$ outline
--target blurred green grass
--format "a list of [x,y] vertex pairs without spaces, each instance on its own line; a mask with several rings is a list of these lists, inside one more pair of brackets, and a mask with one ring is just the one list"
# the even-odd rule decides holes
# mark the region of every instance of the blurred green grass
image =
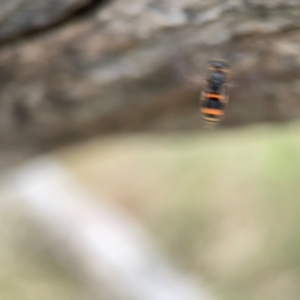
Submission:
[[167,254],[181,267],[204,276],[221,297],[221,299],[286,300],[300,299],[300,217],[300,128],[297,123],[279,126],[258,126],[235,130],[225,130],[202,134],[141,135],[110,137],[56,152],[59,159],[88,187],[101,196],[104,192],[139,218],[152,234]]

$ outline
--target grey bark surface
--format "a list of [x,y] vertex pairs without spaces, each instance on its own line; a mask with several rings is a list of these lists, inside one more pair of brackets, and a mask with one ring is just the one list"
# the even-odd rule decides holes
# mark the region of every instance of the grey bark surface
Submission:
[[0,41],[18,36],[32,30],[36,30],[53,24],[58,21],[62,20],[67,16],[84,6],[89,4],[92,0],[45,0],[41,1],[37,0],[0,0]]
[[[11,42],[3,40],[0,50],[0,143],[3,154],[3,163],[7,163],[13,149],[23,149],[20,157],[41,151],[68,141],[100,133],[145,130],[177,130],[200,129],[202,125],[198,112],[199,86],[187,78],[202,74],[207,58],[220,57],[229,60],[232,66],[232,79],[235,86],[231,92],[229,106],[222,127],[266,121],[280,121],[293,119],[300,116],[299,88],[300,72],[299,47],[300,1],[250,1],[218,1],[214,0],[206,1],[183,0],[173,1],[139,0],[116,0],[95,6],[85,14],[70,18],[66,22],[47,30],[17,38]],[[50,26],[58,16],[63,17],[67,11],[86,5],[87,1],[48,1],[46,6],[37,11],[32,18],[25,7],[35,6],[35,1],[26,1],[26,6],[17,1],[1,2],[2,7],[9,5],[18,9],[10,17],[1,16],[2,24],[2,37],[7,31],[11,36],[22,32],[21,27],[37,26],[39,18]],[[20,26],[11,27],[14,19],[31,19]]]

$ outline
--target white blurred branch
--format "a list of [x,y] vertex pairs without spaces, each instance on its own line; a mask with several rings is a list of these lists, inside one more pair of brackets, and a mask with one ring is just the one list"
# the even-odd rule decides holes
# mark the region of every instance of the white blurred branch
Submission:
[[160,254],[143,231],[140,225],[125,212],[102,199],[97,199],[79,186],[53,158],[41,158],[27,164],[10,174],[9,188],[18,204],[31,219],[38,223],[50,236],[58,238],[63,241],[64,249],[78,269],[84,274],[93,288],[105,285],[109,290],[114,292],[117,299],[136,300],[207,300],[213,298],[198,282],[174,269]]

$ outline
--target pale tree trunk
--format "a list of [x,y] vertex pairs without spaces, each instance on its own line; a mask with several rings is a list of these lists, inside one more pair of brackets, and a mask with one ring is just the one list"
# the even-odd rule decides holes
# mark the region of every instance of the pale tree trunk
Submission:
[[126,300],[209,300],[215,299],[207,288],[198,280],[176,269],[156,248],[154,244],[144,231],[139,223],[119,207],[115,207],[104,199],[97,199],[76,183],[64,169],[52,157],[44,157],[35,160],[9,173],[6,187],[10,201],[9,205],[13,205],[38,227],[52,241],[53,249],[59,254],[70,270],[76,271],[96,295],[103,296],[103,289],[115,299]]

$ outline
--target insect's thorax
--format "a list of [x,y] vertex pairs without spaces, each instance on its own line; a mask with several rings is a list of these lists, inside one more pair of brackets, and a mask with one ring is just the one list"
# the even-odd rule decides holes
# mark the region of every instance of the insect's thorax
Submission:
[[210,92],[217,93],[221,93],[221,92],[223,85],[224,84],[226,79],[225,74],[219,71],[214,71],[216,72],[213,72],[208,80],[207,85],[208,91]]

